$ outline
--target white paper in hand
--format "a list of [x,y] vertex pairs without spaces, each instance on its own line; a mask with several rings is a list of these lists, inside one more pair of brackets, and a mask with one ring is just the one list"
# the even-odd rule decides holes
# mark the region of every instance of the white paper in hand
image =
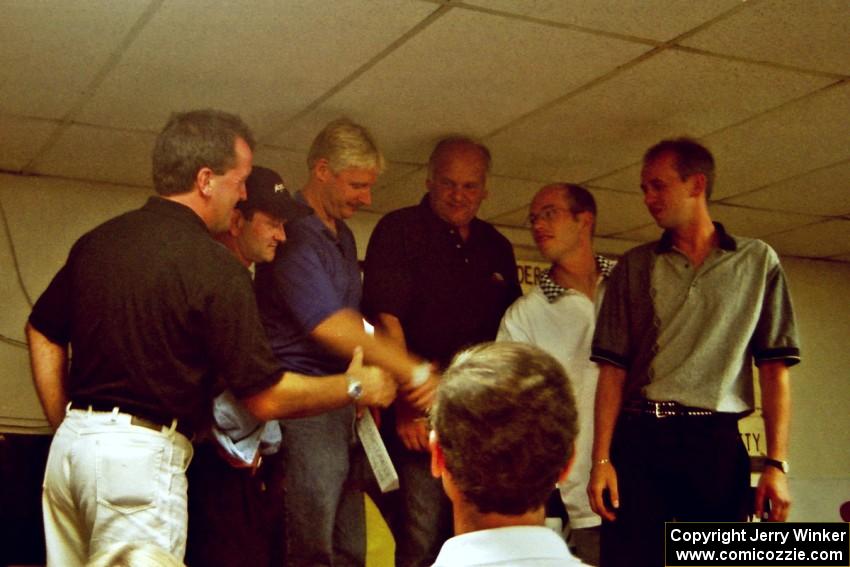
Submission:
[[356,430],[369,462],[382,493],[399,489],[399,480],[397,472],[392,462],[370,411],[364,411],[362,416],[356,420]]

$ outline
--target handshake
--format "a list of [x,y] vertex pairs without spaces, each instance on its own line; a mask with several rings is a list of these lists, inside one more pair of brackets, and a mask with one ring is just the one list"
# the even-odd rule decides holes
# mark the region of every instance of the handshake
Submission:
[[[360,346],[354,350],[352,359],[345,373],[349,380],[350,394],[358,407],[387,407],[393,402],[399,391],[409,404],[424,412],[428,410],[433,402],[439,380],[439,375],[433,371],[432,366],[426,362],[417,365],[404,380],[399,377],[395,377],[381,368],[363,364],[363,350]],[[354,383],[354,394],[350,389]]]

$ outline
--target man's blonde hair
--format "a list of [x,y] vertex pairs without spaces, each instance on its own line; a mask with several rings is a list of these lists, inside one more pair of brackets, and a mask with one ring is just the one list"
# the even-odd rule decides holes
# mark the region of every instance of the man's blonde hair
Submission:
[[341,118],[328,123],[325,127],[315,138],[308,153],[307,162],[308,166],[311,170],[319,160],[323,158],[327,160],[332,171],[338,173],[348,168],[373,169],[379,174],[384,171],[386,165],[385,160],[370,132],[364,127],[346,118]]

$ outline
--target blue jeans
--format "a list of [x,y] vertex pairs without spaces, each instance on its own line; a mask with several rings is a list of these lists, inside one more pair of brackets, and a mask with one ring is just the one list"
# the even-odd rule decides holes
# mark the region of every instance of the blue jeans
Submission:
[[48,566],[72,567],[84,565],[90,557],[117,542],[151,542],[183,559],[187,529],[187,482],[185,473],[193,453],[191,442],[173,429],[164,428],[159,432],[130,424],[131,416],[123,413],[70,410],[55,434],[47,460],[42,497]]
[[399,475],[400,487],[396,502],[398,507],[391,520],[391,527],[396,542],[395,567],[425,567],[433,564],[444,542],[453,535],[452,510],[451,503],[446,496],[440,480],[431,475],[430,452],[410,451],[404,447],[396,435],[391,445],[391,454]]
[[365,566],[365,509],[362,488],[362,464],[364,456],[353,428],[355,413],[352,406],[312,417],[281,421],[283,444],[287,546],[287,566]]

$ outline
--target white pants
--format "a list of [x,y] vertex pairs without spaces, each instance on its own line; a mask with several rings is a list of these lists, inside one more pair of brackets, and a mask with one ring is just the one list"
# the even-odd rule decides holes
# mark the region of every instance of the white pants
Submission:
[[160,432],[130,424],[131,416],[117,412],[99,412],[74,409],[68,411],[52,442],[47,462],[42,497],[48,566],[84,566],[89,557],[117,542],[152,542],[182,559],[185,553],[187,525],[187,482],[185,473],[192,456],[192,446],[187,438],[173,429],[165,428]]

